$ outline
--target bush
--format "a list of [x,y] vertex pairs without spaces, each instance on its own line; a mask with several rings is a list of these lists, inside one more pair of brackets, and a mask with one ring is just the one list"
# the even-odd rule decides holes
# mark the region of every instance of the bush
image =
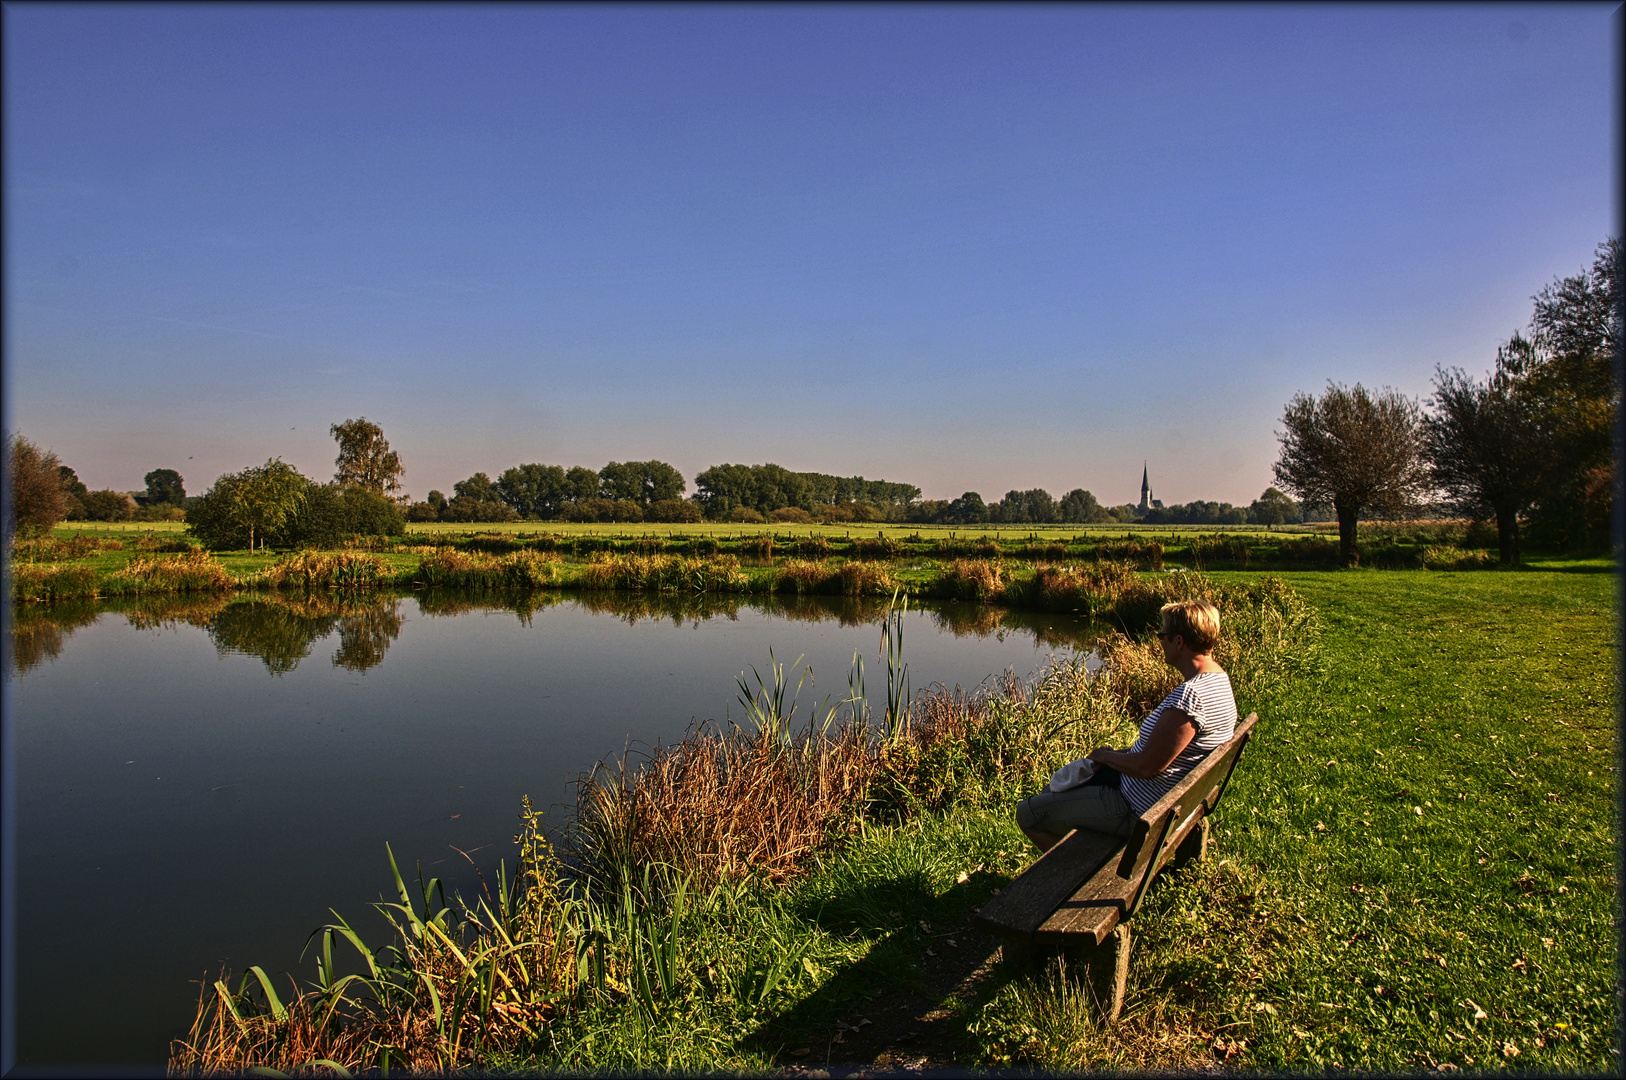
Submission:
[[112,522],[124,521],[130,518],[136,507],[127,494],[109,489],[101,489],[88,492],[82,500],[86,520]]
[[766,518],[758,511],[749,507],[741,506],[735,506],[729,513],[726,520],[735,523],[766,524]]
[[399,536],[405,534],[405,520],[397,503],[379,492],[355,485],[344,486],[330,483],[311,485],[300,509],[278,537],[282,546],[333,548],[341,546],[349,536]]
[[787,506],[772,511],[772,520],[779,523],[806,524],[812,521],[812,515],[799,507]]
[[645,513],[644,520],[661,523],[695,523],[702,520],[703,514],[700,506],[692,501],[680,499],[665,499],[652,502]]

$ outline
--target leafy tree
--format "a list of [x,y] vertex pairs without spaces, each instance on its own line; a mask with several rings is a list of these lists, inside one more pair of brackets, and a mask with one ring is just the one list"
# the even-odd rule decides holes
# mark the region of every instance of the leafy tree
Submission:
[[1084,489],[1074,489],[1066,494],[1061,500],[1057,508],[1058,519],[1063,522],[1072,523],[1099,523],[1111,520],[1111,516],[1100,504],[1092,493]]
[[440,520],[465,522],[501,522],[519,520],[519,515],[503,498],[500,490],[487,474],[480,472],[454,485],[454,496],[440,511]]
[[1271,485],[1249,507],[1247,513],[1249,522],[1255,524],[1274,525],[1302,522],[1302,511],[1299,504],[1279,489]]
[[610,462],[599,472],[601,495],[606,498],[636,502],[643,508],[656,501],[681,498],[687,484],[680,473],[671,465],[657,460],[650,461]]
[[130,518],[134,509],[131,499],[126,493],[107,489],[88,491],[82,502],[86,520],[111,522],[124,521]]
[[149,505],[185,506],[185,493],[182,476],[175,470],[164,468],[151,471],[145,475],[146,497]]
[[1520,560],[1519,517],[1530,508],[1542,490],[1550,442],[1540,424],[1537,402],[1506,370],[1506,352],[1499,352],[1497,369],[1485,383],[1469,378],[1461,369],[1437,369],[1432,414],[1424,416],[1424,428],[1434,484],[1443,491],[1453,509],[1474,518],[1494,517],[1497,523],[1500,557],[1503,564],[1516,564]]
[[330,434],[339,444],[339,453],[336,459],[337,471],[334,478],[337,483],[363,487],[382,493],[391,493],[401,490],[400,477],[405,472],[398,453],[390,449],[380,426],[362,417],[331,425]]
[[351,536],[399,536],[405,532],[404,516],[396,501],[372,489],[356,485],[343,485],[336,482],[327,484],[310,483],[298,508],[276,538],[284,546],[336,548]]
[[1535,305],[1528,338],[1515,334],[1499,358],[1498,369],[1504,371],[1531,404],[1540,426],[1547,434],[1544,478],[1532,512],[1532,527],[1551,543],[1570,544],[1605,541],[1616,486],[1613,430],[1619,413],[1621,389],[1615,366],[1619,353],[1618,278],[1620,270],[1618,238],[1610,237],[1598,246],[1592,267],[1574,276],[1556,280],[1533,297]]
[[953,524],[978,524],[987,523],[990,519],[990,512],[981,495],[976,492],[967,492],[950,503],[944,514],[944,521]]
[[9,482],[4,528],[7,549],[14,534],[19,533],[25,537],[43,535],[62,519],[66,510],[61,465],[54,453],[43,450],[22,435],[11,432],[5,439],[6,472]]
[[701,520],[703,515],[699,504],[690,500],[678,499],[667,499],[652,502],[645,514],[645,520],[664,523],[674,523],[697,522]]
[[210,490],[187,506],[186,517],[190,532],[211,549],[264,546],[287,526],[300,510],[312,486],[311,482],[291,466],[279,459],[271,459],[264,464],[219,477]]
[[434,509],[437,515],[443,510],[448,500],[441,491],[431,489],[426,496],[426,501],[430,507]]
[[1273,469],[1280,486],[1304,502],[1333,504],[1339,524],[1341,554],[1346,564],[1356,559],[1357,522],[1364,509],[1395,516],[1411,507],[1428,486],[1429,476],[1417,404],[1391,388],[1384,388],[1374,395],[1357,383],[1352,390],[1330,382],[1321,398],[1301,393],[1294,396],[1284,410],[1280,456]]
[[583,466],[575,466],[566,471],[565,477],[567,496],[571,502],[600,497],[601,481],[598,473]]
[[488,502],[499,503],[503,502],[501,492],[488,475],[483,472],[478,472],[472,476],[454,484],[454,499],[458,497],[470,498],[477,502]]
[[703,506],[707,517],[714,519],[729,519],[733,508],[744,506],[763,516],[785,506],[795,506],[811,511],[815,508],[811,486],[805,477],[772,463],[757,465],[724,464],[711,467],[695,477],[695,500]]
[[64,495],[64,519],[69,520],[82,520],[86,517],[83,500],[88,493],[87,487],[78,477],[75,470],[65,465],[59,465],[58,468],[62,483]]
[[506,469],[496,481],[496,488],[501,498],[520,516],[547,520],[558,518],[569,497],[565,470],[558,465],[524,464]]
[[1046,490],[1037,488],[1024,491],[1012,490],[1001,500],[998,521],[1010,523],[1049,523],[1057,520],[1057,507],[1054,499]]

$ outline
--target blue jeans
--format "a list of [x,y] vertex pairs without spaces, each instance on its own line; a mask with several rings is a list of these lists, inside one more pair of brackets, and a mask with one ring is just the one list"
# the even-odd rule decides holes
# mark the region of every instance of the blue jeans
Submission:
[[1045,791],[1021,801],[1016,808],[1017,823],[1026,829],[1062,837],[1074,827],[1127,838],[1137,817],[1116,788],[1100,785],[1086,785],[1058,793]]

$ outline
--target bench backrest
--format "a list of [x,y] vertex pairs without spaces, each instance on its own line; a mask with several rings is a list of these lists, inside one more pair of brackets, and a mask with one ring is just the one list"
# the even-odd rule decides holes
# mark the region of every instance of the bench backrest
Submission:
[[1121,855],[1117,869],[1118,878],[1141,882],[1123,915],[1132,914],[1151,879],[1201,820],[1217,806],[1258,719],[1256,714],[1251,714],[1236,727],[1232,738],[1209,753],[1207,757],[1138,819]]

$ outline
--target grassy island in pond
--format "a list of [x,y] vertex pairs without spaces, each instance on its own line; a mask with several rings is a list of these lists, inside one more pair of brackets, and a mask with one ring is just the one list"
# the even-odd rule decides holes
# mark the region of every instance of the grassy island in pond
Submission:
[[519,1069],[736,1070],[843,1063],[1166,1069],[1612,1070],[1619,1005],[1615,990],[1615,576],[1603,566],[1513,573],[1295,572],[1274,585],[1253,573],[1141,574],[1129,589],[1148,605],[1173,594],[1214,596],[1225,616],[1240,705],[1263,720],[1217,819],[1209,860],[1157,885],[1141,910],[1124,1020],[1101,1026],[1085,993],[1065,970],[1013,977],[969,924],[971,912],[1032,859],[1010,816],[1011,801],[1092,740],[1125,740],[1126,724],[1171,678],[1137,637],[1103,631],[1103,677],[1069,665],[970,698],[922,694],[891,738],[842,718],[825,727],[706,733],[601,775],[577,806],[564,873],[532,816],[524,822],[518,872],[486,873],[492,895],[463,901],[397,880],[388,906],[399,954],[380,950],[392,932],[374,915],[354,913],[312,942],[321,959],[304,992],[258,974],[206,988],[197,1026],[171,1062],[176,1068],[306,1067],[320,1056],[354,1067]]

